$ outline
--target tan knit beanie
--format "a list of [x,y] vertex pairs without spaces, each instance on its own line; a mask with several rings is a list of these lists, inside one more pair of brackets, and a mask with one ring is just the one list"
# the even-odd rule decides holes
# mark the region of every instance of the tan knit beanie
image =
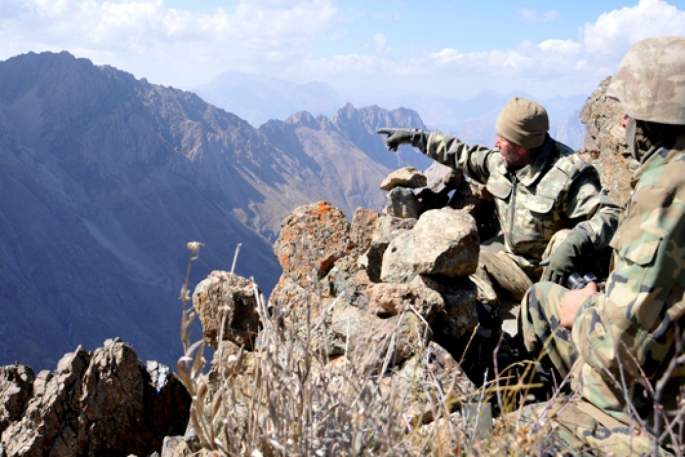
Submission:
[[516,97],[512,97],[502,110],[497,119],[496,128],[497,132],[507,140],[511,142],[529,149],[533,149],[542,145],[545,139],[549,126],[549,121],[547,113],[544,107],[534,101]]

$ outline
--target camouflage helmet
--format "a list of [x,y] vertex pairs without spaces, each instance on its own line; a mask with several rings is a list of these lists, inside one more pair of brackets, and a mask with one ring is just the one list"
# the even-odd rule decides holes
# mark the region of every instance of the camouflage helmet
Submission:
[[618,99],[623,105],[630,117],[644,121],[665,124],[674,124],[685,125],[685,37],[663,36],[643,40],[635,44],[624,57],[607,91],[607,95]]

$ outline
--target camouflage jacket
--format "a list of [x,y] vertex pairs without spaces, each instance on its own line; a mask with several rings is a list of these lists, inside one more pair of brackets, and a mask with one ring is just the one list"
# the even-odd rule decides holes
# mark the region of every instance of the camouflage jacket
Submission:
[[[623,220],[610,244],[615,250],[611,273],[606,283],[606,294],[593,294],[582,304],[576,315],[572,331],[572,337],[580,355],[574,367],[574,388],[592,403],[620,420],[626,420],[624,395],[625,389],[639,413],[642,404],[648,413],[652,408],[644,389],[646,377],[653,386],[664,375],[675,352],[683,352],[677,346],[676,340],[685,327],[685,197],[685,135],[677,138],[671,147],[652,148],[633,177],[634,190]],[[679,395],[678,388],[685,375],[682,365],[671,372],[671,381],[664,383],[662,403],[666,408],[677,407],[674,403]]]
[[456,138],[434,131],[428,136],[425,154],[443,164],[463,172],[473,179],[485,185],[495,198],[496,206],[505,241],[505,249],[518,264],[532,277],[539,275],[541,269],[538,264],[551,237],[560,229],[582,226],[589,235],[596,249],[607,246],[615,231],[618,222],[619,208],[601,188],[598,171],[568,147],[547,137],[539,154],[531,164],[515,172],[509,171],[504,164],[498,151],[480,145],[468,146]]

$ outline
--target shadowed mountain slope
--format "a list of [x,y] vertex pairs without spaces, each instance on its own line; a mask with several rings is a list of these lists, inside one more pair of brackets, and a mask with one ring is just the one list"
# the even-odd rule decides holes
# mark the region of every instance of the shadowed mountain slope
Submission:
[[142,357],[173,364],[180,353],[179,330],[181,307],[178,297],[188,258],[186,243],[193,240],[206,244],[193,270],[192,286],[214,269],[230,269],[236,244],[244,244],[235,273],[254,278],[268,296],[281,273],[271,247],[283,217],[298,205],[326,198],[350,215],[359,205],[380,210],[384,199],[377,185],[390,170],[425,158],[411,152],[388,154],[374,128],[381,125],[424,125],[415,113],[407,110],[387,111],[375,107],[356,110],[349,104],[331,120],[301,112],[285,121],[271,121],[258,130],[236,116],[208,104],[192,93],[154,85],[108,66],[100,67],[64,52],[22,55],[0,62],[0,263],[0,365],[19,360],[37,369],[52,368],[60,356],[81,344],[90,350],[102,344],[105,338],[118,336],[133,345]]

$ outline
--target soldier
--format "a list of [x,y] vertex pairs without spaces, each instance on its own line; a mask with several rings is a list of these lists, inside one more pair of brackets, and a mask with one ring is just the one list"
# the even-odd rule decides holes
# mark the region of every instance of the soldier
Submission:
[[685,37],[659,37],[640,41],[627,52],[606,94],[619,100],[627,113],[626,139],[640,165],[632,178],[633,192],[622,221],[611,243],[614,253],[611,272],[606,283],[606,293],[599,293],[594,282],[580,290],[570,291],[553,283],[539,283],[531,289],[522,302],[520,324],[525,345],[533,357],[540,357],[544,366],[570,378],[574,400],[553,412],[567,440],[622,455],[663,452],[662,446],[682,444],[682,423],[674,425],[674,414],[683,412],[681,387],[685,382],[685,369],[682,358],[685,340],[685,168]]
[[533,282],[538,280],[543,272],[542,260],[552,256],[542,278],[564,284],[570,274],[583,270],[582,259],[607,246],[616,228],[619,209],[601,188],[597,170],[583,160],[567,146],[554,140],[547,134],[549,122],[546,110],[539,103],[516,96],[510,100],[500,113],[496,123],[497,137],[494,150],[480,145],[468,146],[456,138],[437,132],[429,133],[414,129],[379,129],[377,133],[390,134],[385,141],[388,149],[395,151],[400,144],[411,144],[436,161],[465,173],[472,179],[485,185],[495,199],[497,213],[503,233],[503,245],[493,250],[484,244],[479,261],[481,271],[485,271],[496,286],[518,302]]

